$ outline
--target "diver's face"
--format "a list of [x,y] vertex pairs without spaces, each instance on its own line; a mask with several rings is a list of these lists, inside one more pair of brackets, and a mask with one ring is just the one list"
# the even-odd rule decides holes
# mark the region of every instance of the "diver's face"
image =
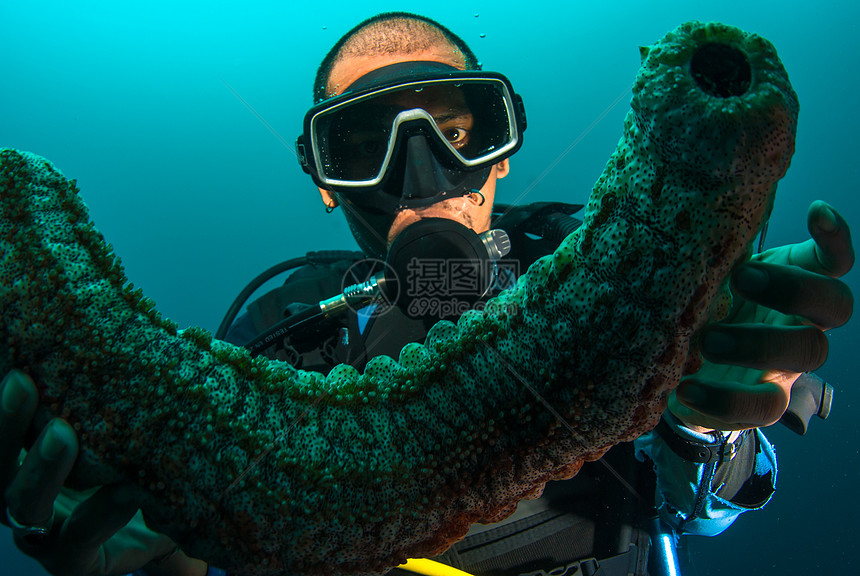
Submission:
[[[507,159],[492,167],[489,177],[481,190],[482,198],[477,194],[449,199],[421,208],[399,210],[387,234],[389,245],[404,228],[423,218],[442,217],[457,221],[479,233],[489,229],[497,179],[505,177],[510,169]],[[423,51],[406,54],[393,54],[346,57],[338,61],[333,67],[327,92],[329,96],[338,95],[358,79],[370,72],[388,65],[411,61],[434,61],[450,65],[460,69],[465,67],[461,54],[453,48],[443,46]],[[434,118],[445,117],[444,121],[439,124],[442,132],[455,147],[464,144],[472,125],[473,119],[465,104],[461,93],[441,93],[428,100],[426,93],[413,103],[408,101],[409,95],[402,94],[397,104],[407,107],[423,107]],[[335,201],[331,191],[319,189],[325,205],[331,205]],[[451,114],[450,110],[457,110],[456,114]]]

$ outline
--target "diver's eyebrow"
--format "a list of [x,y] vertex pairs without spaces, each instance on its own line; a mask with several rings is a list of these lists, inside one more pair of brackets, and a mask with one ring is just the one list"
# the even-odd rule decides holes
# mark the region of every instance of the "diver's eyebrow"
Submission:
[[445,113],[438,115],[433,116],[434,120],[438,123],[460,118],[463,118],[471,116],[471,111],[467,108],[459,108],[455,109],[448,109]]

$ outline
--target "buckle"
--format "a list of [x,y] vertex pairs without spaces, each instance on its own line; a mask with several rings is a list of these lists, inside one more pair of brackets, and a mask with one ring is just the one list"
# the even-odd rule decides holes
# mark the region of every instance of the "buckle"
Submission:
[[720,454],[720,461],[732,461],[739,451],[744,439],[749,432],[749,430],[743,430],[733,442],[726,442]]
[[725,461],[731,461],[736,455],[748,431],[743,431],[734,442],[726,442],[721,432],[714,442],[706,443],[692,441],[678,435],[665,419],[662,417],[655,430],[675,453],[685,460],[701,464],[719,463]]

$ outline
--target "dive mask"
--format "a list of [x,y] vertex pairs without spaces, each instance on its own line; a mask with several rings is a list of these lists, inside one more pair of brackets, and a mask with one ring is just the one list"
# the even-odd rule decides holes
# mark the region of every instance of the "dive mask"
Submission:
[[411,137],[419,134],[432,152],[432,157],[447,170],[458,173],[484,171],[519,150],[526,124],[522,99],[515,93],[509,81],[501,74],[478,71],[462,71],[438,62],[403,62],[378,69],[356,80],[343,94],[326,100],[310,109],[305,116],[303,133],[298,137],[296,150],[300,164],[319,187],[358,199],[362,192],[381,190],[404,156]]

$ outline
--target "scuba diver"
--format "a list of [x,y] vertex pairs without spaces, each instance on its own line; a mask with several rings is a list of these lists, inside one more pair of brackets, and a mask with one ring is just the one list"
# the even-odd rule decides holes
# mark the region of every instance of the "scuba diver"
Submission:
[[[538,258],[550,253],[582,223],[573,216],[583,206],[549,202],[512,206],[494,203],[496,183],[510,172],[509,158],[522,146],[526,122],[524,103],[503,74],[479,71],[475,57],[463,41],[439,24],[414,15],[384,14],[359,24],[335,45],[322,63],[315,84],[315,105],[307,112],[297,144],[298,161],[318,186],[328,212],[341,206],[361,253],[315,253],[270,270],[239,297],[216,335],[307,370],[326,372],[341,362],[362,369],[368,360],[382,353],[396,358],[406,342],[423,342],[430,327],[441,319],[453,319],[511,285]],[[454,569],[477,575],[679,574],[675,545],[681,533],[717,534],[726,528],[740,512],[763,507],[774,492],[777,466],[772,448],[760,430],[719,432],[688,426],[668,410],[657,429],[631,444],[615,447],[598,463],[587,464],[572,480],[550,483],[540,499],[521,502],[514,515],[496,525],[474,526],[466,537],[437,559],[411,561],[396,571],[454,575]],[[233,321],[249,292],[287,266],[305,264],[282,285],[250,303],[243,315]],[[800,378],[811,389],[831,390],[812,374]],[[394,51],[367,50],[387,42],[401,45]]]
[[[304,369],[326,372],[340,362],[362,368],[370,358],[384,353],[395,357],[407,342],[423,341],[431,324],[480,306],[578,227],[577,205],[545,202],[513,207],[495,202],[496,184],[510,173],[510,157],[522,146],[526,123],[524,104],[505,75],[481,71],[476,57],[462,39],[431,19],[401,12],[381,14],[364,21],[345,34],[322,61],[314,85],[314,106],[307,112],[297,144],[298,161],[317,185],[327,213],[341,207],[361,252],[314,252],[275,266],[249,284],[230,309],[215,336]],[[573,479],[548,484],[541,498],[521,502],[512,516],[497,524],[475,525],[465,538],[436,559],[412,559],[391,574],[607,576],[681,574],[675,545],[682,534],[718,535],[743,512],[764,507],[774,492],[777,471],[774,450],[757,426],[773,423],[787,409],[774,396],[755,394],[722,373],[715,363],[741,365],[758,375],[766,365],[804,389],[791,413],[796,427],[804,428],[812,412],[825,416],[831,392],[814,375],[781,372],[785,357],[806,358],[801,370],[817,369],[827,354],[818,327],[785,339],[786,326],[760,324],[754,311],[791,301],[779,311],[796,316],[791,325],[815,317],[817,326],[837,327],[851,315],[851,301],[842,297],[848,287],[833,278],[848,271],[854,261],[847,224],[823,202],[810,209],[814,242],[776,249],[736,273],[733,289],[739,303],[732,325],[721,327],[722,336],[736,339],[736,347],[702,345],[715,377],[689,384],[706,388],[713,405],[671,404],[657,428],[632,443],[618,445],[597,462],[587,463]],[[51,421],[19,465],[19,455],[35,404],[35,386],[23,373],[13,371],[3,380],[0,436],[11,439],[0,453],[0,478],[4,479],[3,505],[17,545],[55,574],[224,574],[219,569],[187,556],[168,538],[148,530],[136,506],[111,486],[84,496],[62,487],[78,447],[74,431],[62,420]],[[291,270],[284,284],[243,305],[263,282]],[[809,281],[819,288],[820,299],[794,298]]]

